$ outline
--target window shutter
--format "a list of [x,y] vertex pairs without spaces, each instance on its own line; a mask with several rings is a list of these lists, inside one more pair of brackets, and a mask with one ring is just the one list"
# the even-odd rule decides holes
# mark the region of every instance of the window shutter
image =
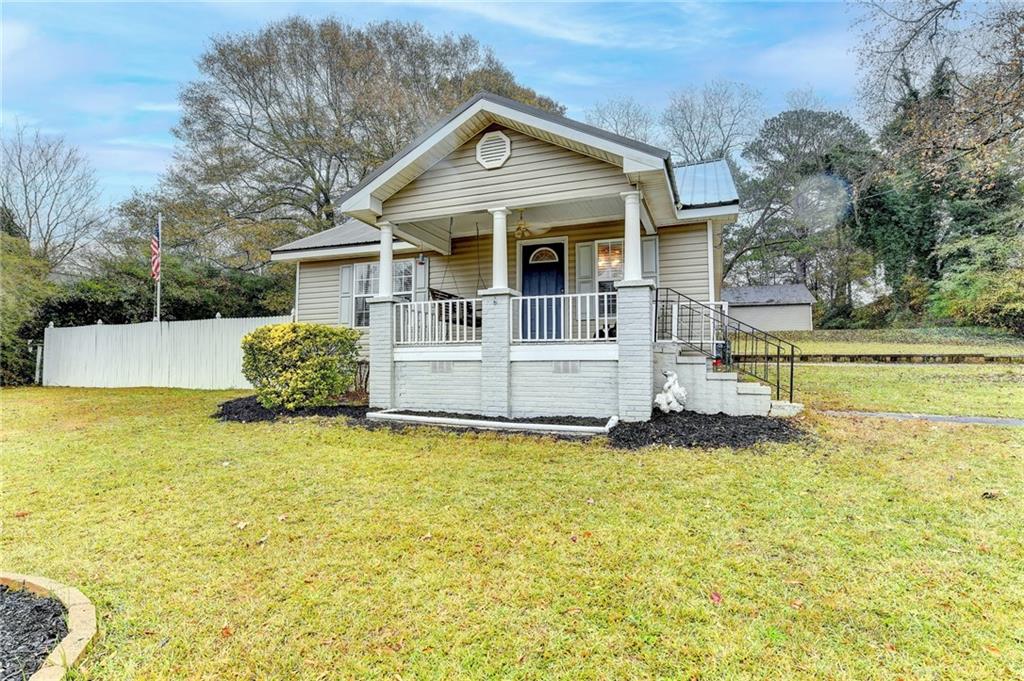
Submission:
[[340,267],[339,302],[339,323],[343,325],[351,327],[353,323],[353,300],[352,296],[353,286],[353,265],[344,265]]
[[641,247],[642,267],[642,278],[654,281],[657,285],[658,273],[658,263],[659,257],[657,236],[649,236],[642,239]]
[[422,264],[418,257],[414,262],[414,293],[413,300],[420,301],[425,301],[429,299],[429,258],[424,256]]
[[596,254],[594,242],[581,242],[576,244],[575,293],[591,293],[596,292],[596,278],[595,274],[596,264]]

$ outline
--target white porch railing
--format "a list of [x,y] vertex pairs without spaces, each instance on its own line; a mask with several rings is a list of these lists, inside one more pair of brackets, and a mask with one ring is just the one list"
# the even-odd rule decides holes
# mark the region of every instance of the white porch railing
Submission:
[[614,342],[616,338],[617,312],[617,298],[614,292],[516,297],[511,299],[511,323],[512,343],[553,342]]
[[[728,301],[714,301],[698,303],[681,300],[661,301],[655,311],[656,324],[655,329],[656,341],[685,342],[696,344],[714,344],[724,316],[728,316]],[[708,307],[715,311],[709,313]]]
[[482,304],[480,299],[451,299],[426,301],[404,302],[395,304],[395,318],[394,333],[396,345],[426,345],[468,343],[481,343],[481,316]]

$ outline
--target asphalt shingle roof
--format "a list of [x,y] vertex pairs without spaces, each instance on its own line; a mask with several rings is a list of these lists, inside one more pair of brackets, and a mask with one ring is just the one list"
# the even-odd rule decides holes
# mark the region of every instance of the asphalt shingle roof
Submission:
[[813,295],[804,284],[787,284],[785,285],[753,286],[724,288],[721,295],[723,300],[735,305],[777,305],[812,304],[816,302]]

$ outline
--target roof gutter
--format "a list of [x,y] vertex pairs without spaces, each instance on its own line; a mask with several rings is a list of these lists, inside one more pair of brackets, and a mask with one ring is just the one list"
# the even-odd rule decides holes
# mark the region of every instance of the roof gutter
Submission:
[[[379,243],[369,243],[345,246],[326,246],[284,250],[280,249],[271,251],[270,261],[278,262],[320,260],[379,255],[380,250]],[[403,242],[393,244],[393,252],[400,253],[417,252],[421,250],[415,245]]]

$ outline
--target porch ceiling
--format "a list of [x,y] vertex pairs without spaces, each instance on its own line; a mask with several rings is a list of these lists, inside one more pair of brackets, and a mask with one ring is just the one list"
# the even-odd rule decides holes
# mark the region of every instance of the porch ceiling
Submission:
[[[507,220],[509,232],[513,232],[522,212],[522,219],[531,227],[552,228],[562,226],[582,225],[624,220],[624,203],[619,195],[525,207],[506,206],[510,211]],[[446,254],[451,252],[450,239],[467,237],[492,233],[492,216],[486,211],[474,211],[436,219],[394,224],[394,232],[397,237]]]

